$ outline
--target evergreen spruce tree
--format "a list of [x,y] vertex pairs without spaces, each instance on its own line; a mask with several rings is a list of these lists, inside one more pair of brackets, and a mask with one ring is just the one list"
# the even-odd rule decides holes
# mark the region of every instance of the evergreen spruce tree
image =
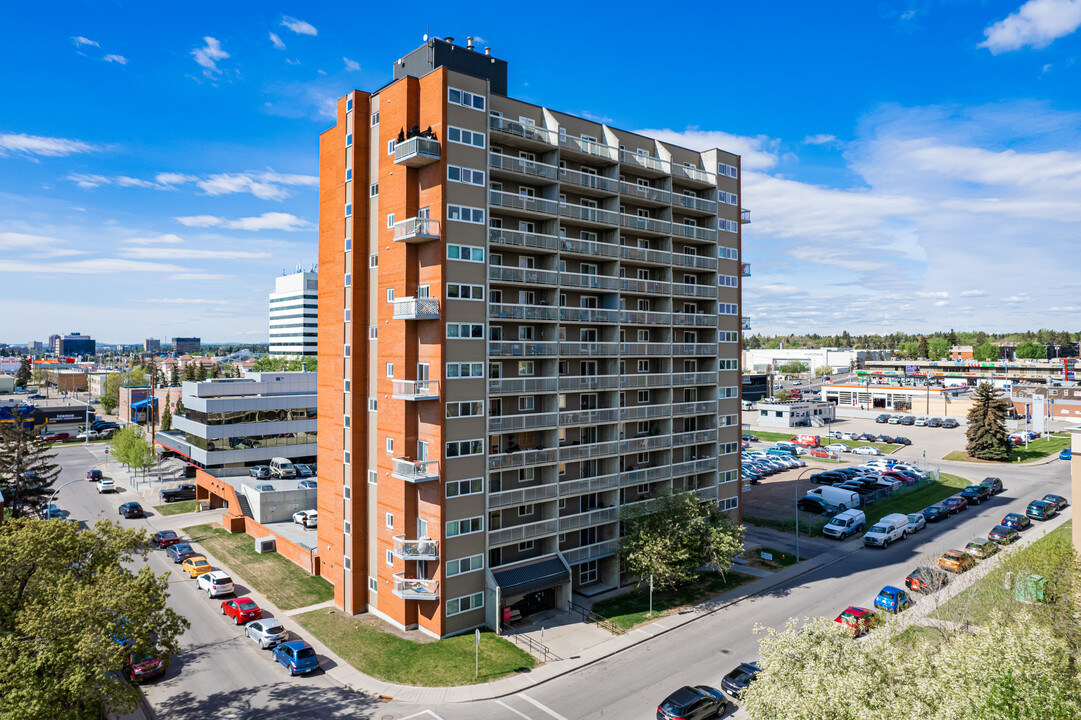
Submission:
[[171,395],[167,393],[164,410],[161,418],[160,429],[162,431],[168,431],[172,429]]
[[922,359],[929,359],[930,354],[928,340],[926,336],[921,336],[919,339],[916,351],[917,358]]
[[1010,445],[1005,424],[1006,415],[1011,403],[988,382],[980,382],[973,395],[973,404],[967,416],[968,427],[966,433],[968,441],[966,451],[972,457],[984,460],[999,461],[1008,461],[1010,456]]
[[6,508],[10,511],[13,518],[38,516],[43,509],[51,492],[51,487],[59,475],[60,467],[55,461],[55,455],[51,450],[51,444],[42,440],[27,424],[21,412],[16,409],[13,413],[12,421],[0,424],[0,478],[7,487],[4,493]]
[[183,381],[192,381],[196,380],[196,373],[195,366],[193,362],[188,362],[185,366],[183,370]]
[[203,381],[207,379],[207,371],[205,367],[202,362],[198,362],[195,372],[195,381]]
[[170,372],[169,381],[169,385],[178,385],[180,381],[179,373],[175,364],[174,364]]
[[29,357],[24,357],[21,362],[20,366],[15,375],[15,384],[16,386],[25,388],[30,381],[31,375],[30,361]]

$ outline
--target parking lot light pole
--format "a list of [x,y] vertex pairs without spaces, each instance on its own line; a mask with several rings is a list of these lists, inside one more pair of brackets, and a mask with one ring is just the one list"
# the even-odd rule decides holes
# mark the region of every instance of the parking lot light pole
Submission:
[[69,485],[74,484],[80,482],[85,482],[85,479],[77,479],[68,482],[55,489],[50,496],[48,502],[46,506],[46,511],[47,513],[49,508],[53,503],[55,498],[61,489]]
[[798,487],[799,480],[807,473],[817,469],[809,467],[799,473],[794,484],[794,495],[796,499],[795,514],[796,512],[796,524],[795,528],[796,540],[796,562],[800,562],[799,543],[799,537],[800,533],[799,528],[799,513],[798,500],[799,496]]

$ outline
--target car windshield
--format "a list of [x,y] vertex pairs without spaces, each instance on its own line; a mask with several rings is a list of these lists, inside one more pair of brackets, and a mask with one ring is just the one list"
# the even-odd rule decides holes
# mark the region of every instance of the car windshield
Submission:
[[239,605],[240,609],[244,611],[249,611],[257,608],[257,604],[253,602],[246,602]]
[[159,533],[159,537],[164,538],[173,538],[177,537],[177,533],[174,531],[162,531]]
[[132,657],[132,664],[139,664],[148,662],[159,659],[153,655],[148,653],[142,652],[134,653]]
[[855,615],[846,611],[840,615],[841,619],[845,621],[850,623],[854,623],[858,622],[859,618]]
[[298,659],[311,658],[316,656],[316,654],[312,648],[301,648],[296,652],[296,656]]
[[873,533],[884,534],[888,532],[888,527],[881,525],[876,525],[872,527],[870,532]]
[[172,546],[172,551],[175,553],[179,553],[193,551],[190,545],[183,543],[177,543]]
[[208,566],[209,564],[206,560],[202,559],[197,559],[192,561],[195,566],[199,567]]
[[917,523],[923,516],[917,513],[915,514],[909,514],[907,517],[910,522]]

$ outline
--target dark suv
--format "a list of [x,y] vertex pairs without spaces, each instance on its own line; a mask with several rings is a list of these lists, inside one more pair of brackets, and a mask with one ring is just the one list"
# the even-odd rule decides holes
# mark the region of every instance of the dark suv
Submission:
[[94,482],[101,480],[103,478],[103,474],[101,470],[95,469],[87,472],[87,480]]
[[710,718],[717,718],[724,714],[727,709],[728,702],[720,691],[715,688],[704,686],[685,686],[671,694],[657,707],[656,720],[704,720]]

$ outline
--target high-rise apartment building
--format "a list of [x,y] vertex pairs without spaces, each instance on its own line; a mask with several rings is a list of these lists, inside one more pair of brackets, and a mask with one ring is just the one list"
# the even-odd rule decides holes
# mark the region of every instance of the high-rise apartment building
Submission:
[[144,352],[151,353],[157,353],[161,351],[161,342],[159,339],[147,338],[144,341],[143,348]]
[[275,291],[269,296],[269,354],[277,356],[315,356],[317,352],[318,330],[318,275],[314,270],[309,272],[297,272],[279,277],[275,280]]
[[686,491],[739,512],[740,158],[722,150],[695,151],[507,97],[507,63],[447,40],[432,40],[395,63],[393,81],[373,93],[355,91],[338,100],[336,125],[322,134],[320,151],[319,546],[321,573],[334,584],[336,605],[351,613],[371,611],[397,625],[442,637],[566,603],[574,589],[620,584],[617,554],[621,506],[648,502],[663,490]]
[[201,351],[201,338],[195,337],[174,337],[172,340],[172,351],[176,356],[193,353],[197,353]]

